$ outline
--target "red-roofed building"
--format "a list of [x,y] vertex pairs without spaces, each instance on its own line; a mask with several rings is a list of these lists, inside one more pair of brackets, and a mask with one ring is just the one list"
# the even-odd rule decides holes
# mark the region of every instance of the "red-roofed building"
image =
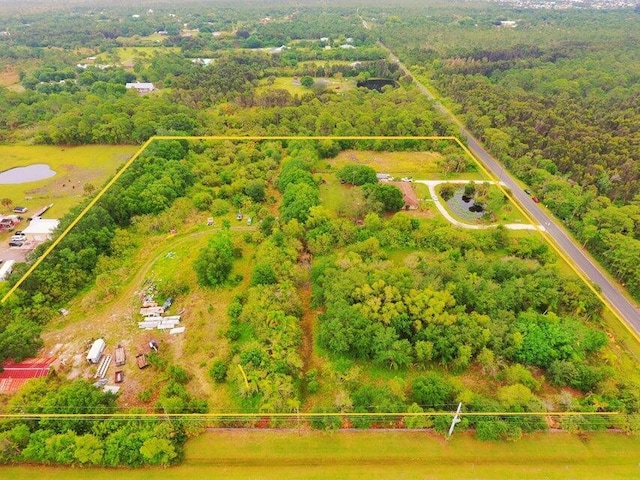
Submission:
[[16,392],[28,379],[43,377],[47,375],[55,362],[56,358],[50,357],[45,358],[37,358],[26,360],[22,362],[5,362],[3,365],[3,370],[0,374],[0,394],[6,394]]

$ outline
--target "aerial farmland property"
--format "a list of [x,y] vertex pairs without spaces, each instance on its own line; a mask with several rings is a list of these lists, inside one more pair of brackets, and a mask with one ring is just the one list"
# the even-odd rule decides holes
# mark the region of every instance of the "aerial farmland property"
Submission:
[[[524,155],[520,164],[508,155],[523,145],[470,108],[461,94],[444,100],[473,128],[486,127],[481,139],[518,178],[496,171],[446,107],[425,95],[423,83],[443,88],[445,70],[459,83],[477,62],[446,57],[450,52],[435,42],[429,72],[420,53],[398,43],[398,38],[418,27],[396,10],[371,5],[372,12],[275,9],[190,7],[180,14],[167,6],[149,6],[138,13],[123,9],[30,12],[37,37],[66,53],[26,52],[30,33],[8,9],[5,44],[22,69],[16,84],[4,52],[7,89],[0,90],[11,120],[1,125],[0,197],[7,231],[0,234],[0,361],[0,434],[3,463],[81,466],[97,478],[111,473],[103,467],[181,466],[165,471],[169,477],[198,474],[203,467],[236,478],[263,472],[265,478],[340,476],[357,479],[365,471],[375,477],[467,478],[451,466],[460,461],[471,477],[564,478],[567,470],[584,478],[600,478],[596,466],[609,463],[613,476],[634,476],[640,392],[639,349],[632,316],[617,307],[554,238],[560,221],[611,270],[607,276],[633,306],[636,282],[625,248],[613,245],[633,236],[640,218],[634,203],[597,180],[588,204],[571,185],[591,179],[580,170],[568,182],[562,161]],[[464,9],[483,26],[478,36],[492,46],[493,35],[521,37],[518,28],[489,22],[492,10]],[[76,475],[71,471],[28,466],[0,468],[12,477]],[[94,22],[102,36],[79,32],[83,42],[56,27],[54,22]],[[606,181],[634,184],[618,167]],[[620,253],[615,259],[601,249],[601,241]],[[410,67],[388,58],[390,46]],[[528,12],[526,21],[536,24],[539,14]],[[571,211],[560,197],[576,200]]]

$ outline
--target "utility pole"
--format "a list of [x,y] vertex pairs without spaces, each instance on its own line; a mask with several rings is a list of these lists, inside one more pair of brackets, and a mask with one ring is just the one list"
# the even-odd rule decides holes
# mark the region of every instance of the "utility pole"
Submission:
[[460,422],[461,420],[459,416],[460,412],[461,412],[462,402],[460,402],[451,424],[450,428],[448,432],[448,438],[450,438],[454,430],[456,424]]

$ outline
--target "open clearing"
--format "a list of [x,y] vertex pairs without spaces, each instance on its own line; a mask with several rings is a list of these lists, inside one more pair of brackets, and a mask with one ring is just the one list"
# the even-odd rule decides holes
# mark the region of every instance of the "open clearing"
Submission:
[[[126,478],[136,480],[154,479],[160,475],[165,480],[190,478],[261,479],[358,479],[362,478],[443,479],[599,479],[603,478],[634,479],[640,477],[640,438],[614,434],[595,434],[584,437],[563,433],[532,435],[514,443],[479,442],[468,435],[456,435],[448,442],[442,436],[424,432],[360,431],[316,432],[227,430],[209,432],[187,443],[184,465],[169,469],[151,468],[126,471]],[[120,470],[24,466],[20,467],[0,467],[0,475],[5,479],[112,479]]]
[[101,145],[74,147],[7,145],[0,146],[1,170],[7,170],[16,167],[22,167],[37,163],[45,163],[58,173],[54,176],[43,180],[13,185],[1,185],[2,198],[11,198],[13,204],[28,207],[31,212],[53,202],[53,206],[46,217],[58,218],[68,212],[70,208],[79,203],[84,195],[83,187],[87,182],[99,189],[139,147],[130,145],[118,146],[107,146]]
[[[301,96],[308,93],[312,93],[313,89],[306,88],[298,83],[294,83],[294,77],[277,77],[272,85],[266,80],[261,82],[257,89],[257,92],[262,93],[275,89],[281,89],[286,90],[292,95],[297,95]],[[327,90],[344,91],[354,88],[355,84],[354,82],[347,79],[340,79],[331,77],[333,78],[313,78],[317,85],[323,85]]]
[[395,152],[373,151],[343,150],[331,162],[334,168],[338,169],[348,163],[364,164],[372,167],[379,173],[387,173],[395,177],[414,177],[420,179],[440,180],[462,178],[466,180],[487,180],[478,172],[469,171],[457,174],[444,175],[439,162],[443,157],[437,152],[421,152],[399,151]]

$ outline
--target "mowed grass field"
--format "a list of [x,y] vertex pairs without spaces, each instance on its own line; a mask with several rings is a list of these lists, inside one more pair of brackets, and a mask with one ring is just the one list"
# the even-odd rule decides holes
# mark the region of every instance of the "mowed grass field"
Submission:
[[[278,89],[286,90],[292,95],[297,95],[301,96],[308,93],[312,93],[314,90],[301,86],[303,85],[293,83],[294,79],[293,77],[277,77],[271,86],[266,80],[263,80],[257,88],[257,93],[263,93],[269,90]],[[332,77],[323,79],[319,78],[314,78],[315,82],[325,83],[326,90],[345,91],[355,87],[355,82],[352,80],[335,78]]]
[[[28,207],[31,212],[53,202],[53,206],[46,216],[50,218],[58,218],[65,214],[69,209],[80,202],[85,194],[83,188],[86,183],[92,183],[98,190],[139,147],[131,145],[117,146],[109,146],[97,145],[76,147],[4,145],[0,147],[0,171],[37,164],[48,164],[57,174],[47,179],[19,184],[0,185],[0,197],[12,199],[14,206],[18,205]],[[0,213],[8,213],[6,208],[0,206]]]
[[209,432],[187,443],[185,463],[169,469],[120,470],[40,467],[0,467],[0,476],[4,479],[75,479],[110,480],[116,477],[138,480],[156,479],[160,475],[164,480],[209,478],[214,479],[405,479],[550,479],[640,479],[640,438],[610,433],[593,434],[586,437],[563,433],[537,434],[513,443],[480,442],[465,434],[455,434],[451,440],[445,441],[442,436],[418,431],[352,431],[322,432],[222,430]]
[[416,179],[427,180],[461,179],[478,181],[487,180],[480,172],[473,171],[456,174],[444,175],[438,162],[443,158],[438,152],[419,152],[401,151],[395,152],[373,151],[343,150],[335,158],[327,161],[337,170],[349,163],[363,164],[372,167],[379,173],[386,173],[396,177],[410,176]]

